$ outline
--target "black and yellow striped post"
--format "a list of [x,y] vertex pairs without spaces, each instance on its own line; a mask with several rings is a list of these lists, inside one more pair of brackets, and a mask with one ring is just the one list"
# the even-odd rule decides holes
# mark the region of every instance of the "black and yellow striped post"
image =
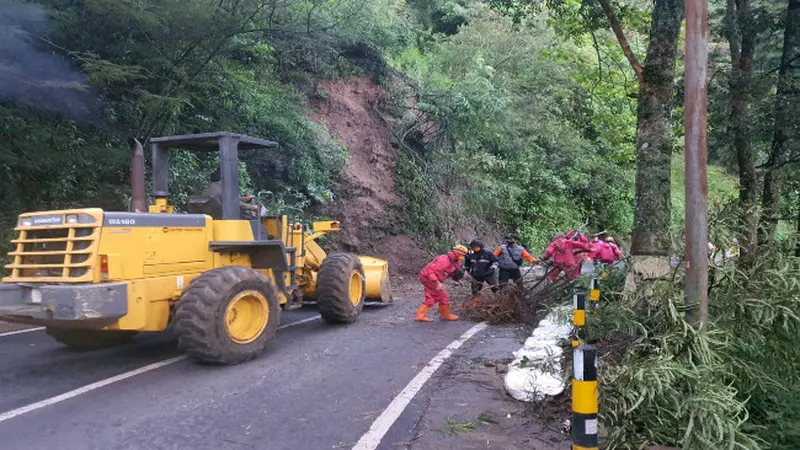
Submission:
[[572,450],[598,450],[598,424],[597,420],[599,396],[597,379],[596,358],[596,349],[587,345],[581,345],[573,350],[572,408],[573,412],[572,427]]
[[579,333],[586,325],[586,294],[581,292],[582,293],[575,293],[573,300],[573,327],[572,346],[575,347],[580,346]]
[[600,280],[597,278],[592,278],[590,281],[589,295],[589,299],[592,305],[591,309],[596,309],[600,298]]

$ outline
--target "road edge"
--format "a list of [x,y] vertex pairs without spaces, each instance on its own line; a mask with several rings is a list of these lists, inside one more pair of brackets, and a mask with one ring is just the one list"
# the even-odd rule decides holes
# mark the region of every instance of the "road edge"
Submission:
[[444,362],[459,348],[474,335],[487,328],[488,323],[482,322],[472,327],[451,343],[430,360],[426,366],[417,374],[393,400],[381,414],[372,424],[368,430],[355,445],[351,450],[376,450],[391,427],[397,420],[411,401]]

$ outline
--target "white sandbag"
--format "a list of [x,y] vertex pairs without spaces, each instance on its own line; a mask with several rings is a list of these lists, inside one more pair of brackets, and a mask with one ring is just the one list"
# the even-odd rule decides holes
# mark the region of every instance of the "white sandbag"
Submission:
[[530,337],[532,338],[527,338],[524,344],[523,349],[532,349],[544,346],[556,345],[557,347],[560,338],[556,337],[541,338],[535,337]]
[[510,369],[505,378],[505,390],[516,400],[529,402],[534,401],[541,401],[547,396],[554,396],[560,394],[564,389],[564,385],[562,381],[550,374],[543,373],[537,370],[525,369],[518,369]]
[[504,380],[505,389],[512,397],[520,401],[539,401],[548,396],[555,396],[561,394],[565,388],[560,361],[564,350],[559,346],[559,341],[569,337],[571,330],[566,313],[571,307],[565,306],[553,309],[544,320],[540,321],[539,326],[533,331],[532,336],[525,341],[523,348],[513,353],[515,359],[510,365]]
[[525,347],[513,353],[515,358],[515,360],[525,358],[533,362],[546,364],[550,361],[556,361],[560,358],[563,350],[554,343],[551,345],[544,345],[537,347]]

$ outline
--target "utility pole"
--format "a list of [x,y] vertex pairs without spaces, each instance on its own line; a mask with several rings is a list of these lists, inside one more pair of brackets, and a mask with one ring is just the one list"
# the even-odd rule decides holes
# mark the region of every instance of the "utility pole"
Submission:
[[688,308],[687,321],[705,331],[708,326],[708,241],[707,160],[707,100],[708,0],[685,0],[686,24],[685,51],[685,96],[684,100],[685,122],[685,240],[686,258],[685,301]]

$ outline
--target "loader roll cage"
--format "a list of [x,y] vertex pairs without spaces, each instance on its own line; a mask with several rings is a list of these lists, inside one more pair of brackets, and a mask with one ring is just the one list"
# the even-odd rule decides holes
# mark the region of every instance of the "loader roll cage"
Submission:
[[166,199],[169,195],[169,183],[170,149],[179,149],[206,152],[219,151],[220,171],[222,187],[222,220],[240,220],[239,198],[238,151],[243,150],[274,148],[278,146],[276,142],[228,132],[206,133],[152,138],[150,141],[152,150],[152,195],[157,199]]

